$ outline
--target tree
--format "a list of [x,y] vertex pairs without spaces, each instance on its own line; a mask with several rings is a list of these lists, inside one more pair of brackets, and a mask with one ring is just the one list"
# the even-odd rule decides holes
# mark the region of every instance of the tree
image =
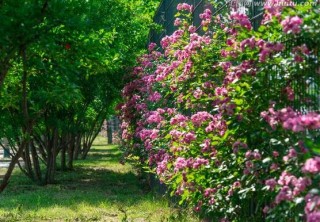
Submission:
[[100,130],[103,120],[111,113],[120,95],[120,90],[122,86],[122,76],[135,62],[134,58],[141,52],[146,44],[148,25],[151,16],[144,17],[138,14],[144,12],[141,7],[137,7],[136,2],[129,2],[122,0],[98,1],[74,0],[70,1],[52,0],[33,1],[19,0],[3,0],[0,6],[0,17],[4,23],[0,28],[3,34],[0,38],[0,49],[2,53],[0,57],[0,117],[5,126],[0,129],[0,138],[6,138],[9,142],[12,152],[12,161],[3,181],[0,187],[0,192],[6,187],[13,169],[19,158],[23,158],[25,165],[20,167],[25,174],[39,184],[46,184],[55,182],[55,173],[58,168],[57,159],[61,158],[60,166],[62,170],[72,169],[74,159],[86,157],[95,138]]

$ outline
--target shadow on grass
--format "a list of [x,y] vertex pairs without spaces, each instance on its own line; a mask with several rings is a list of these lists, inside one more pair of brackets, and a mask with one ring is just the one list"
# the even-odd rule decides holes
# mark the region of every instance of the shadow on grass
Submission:
[[112,146],[118,146],[114,144],[110,144],[104,143],[106,144],[100,143],[102,144],[93,144],[92,147],[99,147]]
[[88,157],[91,157],[89,156],[96,153],[103,156],[105,154],[115,154],[120,155],[122,154],[120,150],[118,148],[102,149],[91,148],[89,152],[89,153]]
[[83,163],[92,163],[96,162],[107,161],[111,163],[115,163],[120,161],[122,154],[119,150],[118,148],[104,149],[99,149],[91,148],[88,157],[84,160],[80,160],[80,162],[83,161]]

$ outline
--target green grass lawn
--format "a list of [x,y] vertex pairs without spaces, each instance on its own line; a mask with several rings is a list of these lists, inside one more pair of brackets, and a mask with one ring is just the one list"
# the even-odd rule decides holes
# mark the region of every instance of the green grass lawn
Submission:
[[123,165],[118,163],[121,153],[116,146],[107,146],[104,138],[98,137],[86,160],[75,161],[75,170],[68,172],[57,172],[57,178],[58,184],[43,186],[38,186],[34,184],[17,170],[15,171],[10,183],[6,190],[0,196],[0,221],[98,221],[153,221],[197,221],[191,217],[189,213],[174,208],[166,198],[147,190],[139,180],[133,168],[129,164]]

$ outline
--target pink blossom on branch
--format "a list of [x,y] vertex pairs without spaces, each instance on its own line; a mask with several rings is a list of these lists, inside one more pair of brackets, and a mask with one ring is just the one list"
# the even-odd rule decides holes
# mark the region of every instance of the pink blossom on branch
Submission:
[[178,114],[176,115],[170,119],[170,124],[173,125],[177,125],[183,123],[184,126],[185,124],[185,123],[188,119],[189,118],[181,114]]
[[311,158],[306,161],[302,169],[305,172],[315,174],[320,173],[320,157],[313,157],[315,158]]
[[205,27],[209,25],[211,23],[212,13],[210,9],[205,9],[203,13],[199,15],[199,16],[202,21],[201,23],[203,27]]
[[211,19],[212,15],[212,13],[210,9],[205,9],[203,13],[199,15],[200,19],[204,20],[209,19]]
[[196,136],[194,132],[188,132],[188,133],[184,135],[183,142],[188,143],[186,144],[190,144],[192,141],[196,140]]
[[230,18],[235,21],[236,24],[238,24],[243,27],[249,30],[253,29],[252,28],[252,27],[251,23],[247,15],[236,11],[232,11],[234,12],[231,12]]
[[307,129],[319,129],[320,127],[320,114],[314,113],[312,112],[304,115],[294,111],[292,108],[288,107],[289,108],[284,108],[278,111],[276,111],[272,108],[271,108],[267,111],[265,111],[261,113],[261,117],[265,119],[274,130],[277,125],[281,124],[284,129],[290,130],[295,132],[299,132],[303,131]]
[[181,20],[180,18],[176,18],[174,22],[174,26],[180,26],[182,21]]
[[175,171],[178,171],[185,168],[186,166],[187,168],[187,163],[186,159],[182,157],[178,157],[175,162],[174,164],[175,166]]
[[284,91],[285,91],[286,94],[289,101],[294,101],[295,96],[294,91],[291,87],[287,86]]
[[191,120],[194,125],[199,127],[200,126],[205,122],[209,120],[213,119],[213,116],[207,112],[201,111],[203,112],[199,112],[191,116]]
[[191,33],[195,33],[197,28],[195,26],[191,25],[190,27],[189,25],[188,31]]
[[281,23],[283,30],[286,34],[287,34],[291,33],[296,34],[300,33],[301,29],[301,25],[303,24],[303,20],[299,17],[298,16],[294,16],[292,17],[286,17]]
[[160,100],[162,97],[160,93],[159,92],[155,92],[151,94],[148,98],[148,100],[152,102],[156,102]]
[[148,49],[150,52],[154,50],[157,45],[156,43],[150,43],[148,47]]
[[274,179],[269,179],[265,181],[265,185],[268,186],[269,191],[270,190],[274,190],[277,184],[277,181]]
[[283,8],[290,6],[294,6],[294,2],[293,2],[290,0],[266,0],[265,4],[264,5],[265,12],[262,24],[265,24],[272,20],[272,17],[276,17],[276,18],[280,19]]
[[320,220],[320,211],[316,211],[318,212],[313,212],[309,214],[307,214],[307,222],[319,222]]
[[310,54],[310,50],[308,48],[304,43],[303,45],[294,47],[292,50],[292,52],[294,55],[294,61],[298,63],[300,63],[304,61],[306,56],[308,56]]
[[149,124],[156,123],[160,123],[163,119],[163,118],[160,114],[160,113],[156,111],[152,111],[147,119],[147,121]]
[[180,11],[184,11],[182,10],[186,11],[191,12],[193,11],[193,6],[186,3],[179,3],[177,6],[177,10]]

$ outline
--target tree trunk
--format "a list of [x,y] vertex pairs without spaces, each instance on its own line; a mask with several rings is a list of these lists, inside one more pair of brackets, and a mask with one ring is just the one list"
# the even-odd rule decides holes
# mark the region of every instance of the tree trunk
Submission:
[[64,145],[63,146],[61,150],[61,169],[62,171],[66,171],[67,168],[66,163],[66,144]]
[[112,132],[113,134],[112,130],[112,126],[111,122],[113,121],[109,120],[107,122],[107,134],[108,144],[112,144],[113,143],[112,138]]
[[25,147],[25,150],[23,154],[23,158],[25,166],[26,174],[31,180],[35,181],[34,172],[33,173],[32,163],[30,157],[30,150],[29,143],[27,143]]
[[87,142],[84,147],[84,152],[83,150],[82,158],[83,160],[86,159],[87,155],[90,150],[93,143],[95,139],[98,135],[100,131],[101,130],[97,130],[94,134],[95,135],[91,135],[91,138],[88,138]]
[[73,135],[71,135],[71,140],[68,146],[68,161],[67,166],[69,170],[73,170],[73,163],[74,157],[75,141],[75,136]]
[[76,138],[74,153],[74,159],[77,160],[79,159],[79,155],[81,151],[81,143],[82,137],[80,133],[76,136]]
[[41,138],[44,136],[35,136],[34,134],[34,141],[37,143],[38,147],[37,146],[40,156],[41,156],[43,161],[46,163],[47,161],[47,155],[45,151],[46,141],[45,143],[44,139]]
[[14,168],[19,159],[22,155],[26,145],[26,141],[23,141],[19,147],[17,153],[13,156],[8,168],[8,169],[5,175],[4,176],[0,186],[0,194],[5,189],[9,182],[9,180],[13,171]]
[[38,183],[38,184],[42,184],[42,179],[41,170],[40,166],[39,159],[36,149],[34,142],[32,140],[31,145],[31,152],[32,158],[34,169],[35,175],[34,173],[35,177],[35,178]]
[[45,182],[47,184],[51,184],[55,182],[55,177],[54,179],[56,168],[56,154],[58,139],[58,132],[56,128],[54,128],[53,131],[53,135],[52,140],[50,144],[52,146],[48,147],[48,155],[47,168]]

